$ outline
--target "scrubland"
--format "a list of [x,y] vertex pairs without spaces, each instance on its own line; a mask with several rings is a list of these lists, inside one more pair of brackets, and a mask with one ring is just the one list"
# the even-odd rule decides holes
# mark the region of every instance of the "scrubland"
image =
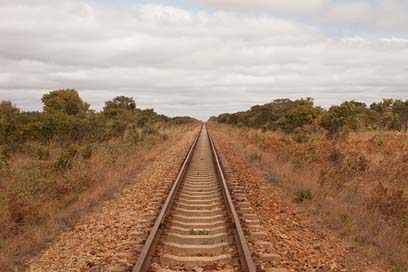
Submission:
[[44,107],[42,112],[23,112],[7,100],[0,103],[0,271],[13,271],[25,269],[24,259],[32,254],[36,253],[49,243],[60,230],[72,226],[81,215],[90,211],[100,203],[112,197],[114,193],[131,182],[137,173],[143,169],[148,163],[155,160],[158,153],[164,151],[179,140],[185,133],[197,127],[191,118],[171,118],[157,114],[152,110],[142,110],[137,108],[132,98],[118,97],[105,103],[104,111],[98,113],[89,109],[89,105],[83,102],[75,90],[58,90],[43,96]]
[[299,134],[288,134],[283,132],[234,127],[227,125],[212,123],[217,132],[222,134],[236,149],[265,174],[271,183],[284,189],[292,200],[310,216],[310,220],[335,232],[346,240],[350,241],[350,246],[365,254],[374,260],[381,262],[392,271],[408,271],[408,134],[394,131],[368,131],[352,132],[336,137],[328,137],[324,131],[317,131],[301,134],[303,139],[299,140]]

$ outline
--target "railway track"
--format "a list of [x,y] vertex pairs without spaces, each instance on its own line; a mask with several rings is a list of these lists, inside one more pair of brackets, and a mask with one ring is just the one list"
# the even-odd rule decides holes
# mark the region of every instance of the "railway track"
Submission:
[[[147,271],[160,271],[164,272],[177,271],[246,271],[251,272],[261,270],[256,268],[247,243],[238,213],[235,207],[213,142],[204,124],[199,134],[190,148],[177,176],[146,240],[142,251],[132,272]],[[268,262],[272,255],[263,255],[263,260]],[[285,271],[281,270],[260,269],[267,271]],[[260,232],[253,232],[252,238]],[[248,222],[255,222],[256,220],[249,219]],[[272,260],[276,261],[276,256],[272,256]]]

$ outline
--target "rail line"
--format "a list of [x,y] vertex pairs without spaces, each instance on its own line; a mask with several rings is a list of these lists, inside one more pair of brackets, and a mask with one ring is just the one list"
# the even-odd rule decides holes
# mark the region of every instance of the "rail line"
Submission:
[[[237,211],[234,205],[214,143],[207,130],[207,125],[203,125],[186,155],[179,172],[155,221],[146,240],[142,251],[132,272],[151,271],[171,272],[176,271],[221,271],[228,272],[239,271],[252,272],[257,271],[246,240]],[[259,232],[254,232],[253,236],[259,236]],[[247,220],[252,223],[258,220]],[[268,254],[265,259],[272,258]],[[279,271],[277,270],[264,270],[260,271]]]

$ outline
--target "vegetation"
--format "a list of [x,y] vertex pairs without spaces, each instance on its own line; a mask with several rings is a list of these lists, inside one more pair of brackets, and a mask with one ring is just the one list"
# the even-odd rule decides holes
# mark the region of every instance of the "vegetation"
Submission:
[[381,102],[374,103],[369,106],[363,103],[355,101],[347,101],[339,105],[332,106],[327,110],[320,107],[314,106],[313,99],[307,98],[297,100],[283,99],[279,99],[267,104],[253,106],[250,110],[231,114],[227,113],[221,114],[216,117],[212,117],[211,120],[241,127],[255,128],[265,130],[282,131],[286,133],[294,133],[299,142],[305,141],[303,131],[311,131],[324,130],[329,137],[335,137],[352,131],[371,130],[383,130],[408,131],[408,101],[385,99]]
[[297,202],[304,202],[306,200],[311,200],[313,197],[313,195],[310,189],[306,189],[304,190],[300,190],[295,192],[295,199],[293,199]]
[[[300,128],[305,139],[300,141],[294,137],[297,133],[296,129],[290,134],[281,129],[271,130],[242,128],[210,122],[211,129],[235,146],[235,149],[256,167],[263,171],[268,181],[275,186],[279,186],[287,191],[289,196],[293,196],[296,203],[318,222],[336,231],[348,240],[357,243],[364,253],[369,252],[373,259],[382,261],[392,267],[397,267],[402,271],[408,271],[408,151],[408,134],[404,132],[406,127],[400,128],[398,115],[388,110],[388,115],[377,115],[378,127],[373,126],[374,122],[371,113],[361,110],[362,106],[344,104],[356,114],[357,118],[347,118],[348,130],[347,135],[342,132],[335,137],[325,137],[328,133],[326,129],[311,124]],[[317,118],[317,124],[322,120]],[[323,111],[320,116],[327,114]],[[354,127],[350,124],[359,124]]]
[[133,98],[120,96],[106,102],[103,110],[99,113],[91,109],[88,103],[84,102],[76,90],[58,90],[47,93],[42,97],[43,111],[37,112],[23,112],[9,101],[1,101],[0,107],[0,271],[15,271],[19,266],[23,257],[46,240],[52,238],[53,229],[69,224],[76,214],[85,210],[100,199],[116,190],[121,183],[125,183],[147,157],[154,146],[173,137],[176,133],[183,136],[182,126],[175,125],[193,123],[195,119],[182,117],[172,118],[158,114],[151,109],[138,109]]
[[294,200],[305,209],[316,215],[318,220],[325,222],[330,228],[338,230],[341,235],[346,235],[360,245],[377,254],[374,258],[383,260],[397,271],[408,271],[408,181],[407,177],[408,149],[408,101],[388,99],[368,105],[357,101],[348,101],[325,109],[315,106],[311,98],[297,100],[281,99],[262,105],[253,106],[247,112],[225,113],[210,119],[217,122],[231,125],[235,128],[218,126],[226,130],[225,135],[231,140],[234,130],[236,134],[235,141],[250,162],[256,161],[256,166],[266,170],[267,178],[295,195]]

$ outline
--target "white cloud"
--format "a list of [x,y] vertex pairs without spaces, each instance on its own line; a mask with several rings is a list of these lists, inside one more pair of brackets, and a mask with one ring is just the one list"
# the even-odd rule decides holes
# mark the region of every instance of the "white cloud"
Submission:
[[219,10],[226,10],[242,12],[259,12],[266,13],[278,16],[288,16],[296,19],[305,20],[311,23],[324,24],[330,25],[342,28],[354,28],[358,27],[363,30],[380,31],[392,31],[408,34],[408,0],[378,0],[374,1],[364,0],[349,1],[335,0],[255,0],[251,1],[245,0],[184,0],[187,2],[197,4]]
[[[76,88],[81,91],[81,96],[96,108],[100,108],[105,101],[117,95],[129,95],[135,98],[140,107],[153,107],[163,113],[171,115],[192,115],[203,118],[222,112],[241,110],[256,103],[265,103],[273,99],[284,97],[295,98],[313,96],[319,104],[328,105],[347,99],[360,99],[368,102],[388,96],[408,98],[408,80],[406,76],[408,59],[408,41],[391,35],[382,39],[372,40],[356,35],[337,39],[328,36],[317,28],[286,20],[263,15],[252,15],[222,11],[210,12],[195,12],[162,5],[104,5],[76,0],[72,1],[25,1],[13,2],[0,0],[0,98],[13,100],[26,109],[40,109],[40,96],[45,92],[60,88]],[[328,3],[324,1],[311,1],[311,13]],[[290,7],[283,1],[276,1],[272,5],[279,5],[282,12]],[[267,1],[257,1],[258,5],[267,5]],[[336,20],[345,19],[339,14]],[[357,5],[355,10],[365,8]]]
[[323,10],[325,6],[330,0],[304,0],[300,1],[294,0],[254,0],[250,1],[246,0],[186,0],[188,2],[205,5],[209,7],[221,9],[227,9],[239,11],[272,11],[277,14],[288,15],[295,15],[314,14]]

